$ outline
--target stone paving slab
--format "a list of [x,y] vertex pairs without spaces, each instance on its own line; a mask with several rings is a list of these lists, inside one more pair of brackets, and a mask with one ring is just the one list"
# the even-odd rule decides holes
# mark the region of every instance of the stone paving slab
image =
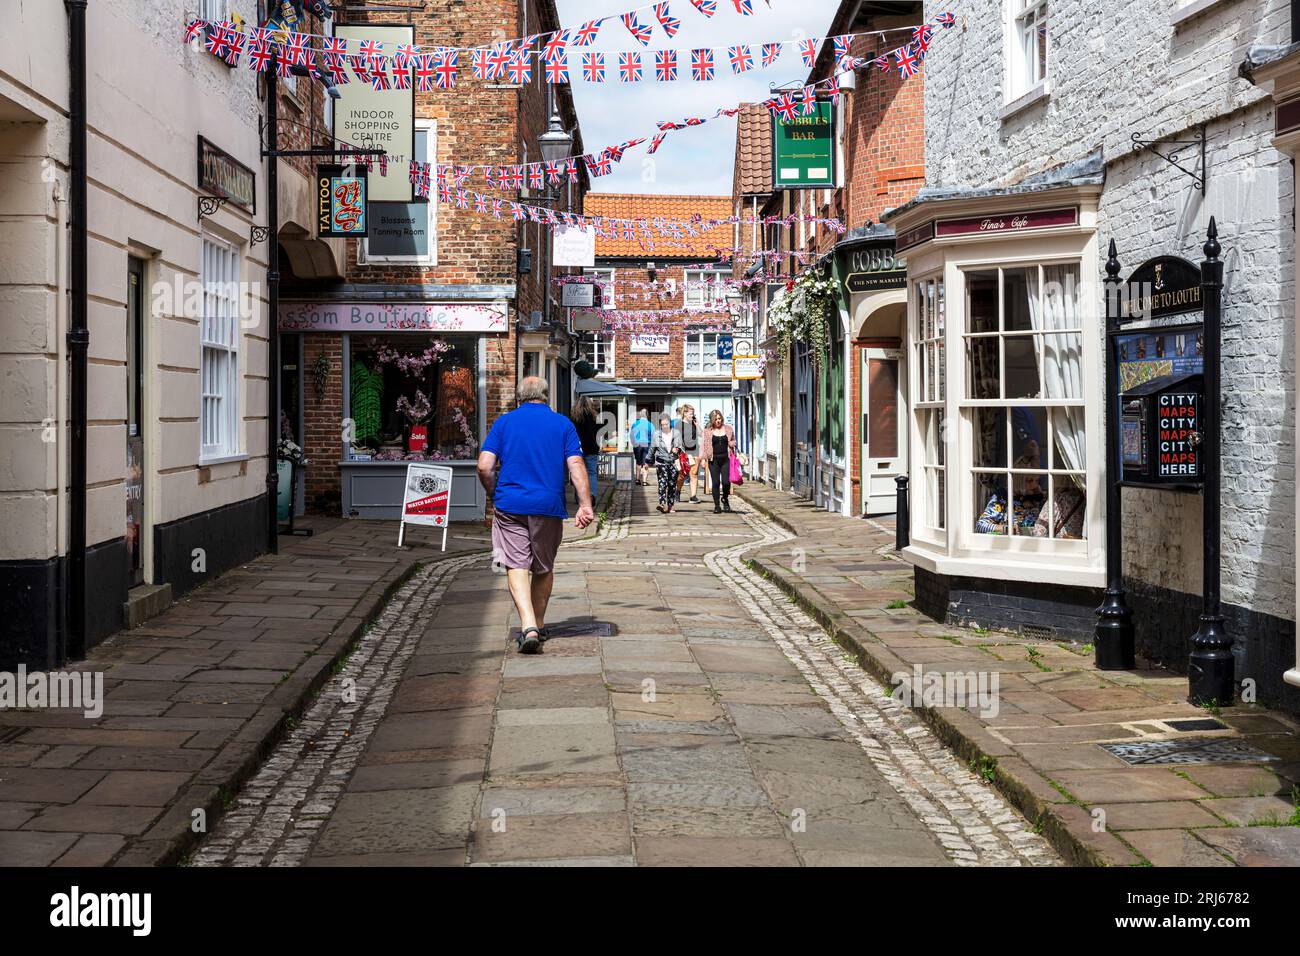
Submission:
[[215,820],[224,794],[234,792],[402,579],[417,565],[485,547],[452,531],[445,556],[431,545],[431,536],[415,534],[413,548],[396,550],[396,524],[309,518],[299,523],[316,531],[312,537],[281,537],[279,554],[262,556],[201,586],[145,625],[116,634],[68,669],[104,673],[104,712],[98,719],[55,711],[0,711],[0,729],[23,727],[0,751],[0,859],[11,865],[153,865],[177,862],[192,843],[191,811],[203,808]]
[[[983,672],[999,677],[999,713],[981,716],[977,707],[922,707],[916,712],[966,759],[982,766],[998,788],[1074,863],[1104,865],[1213,866],[1300,865],[1300,727],[1285,715],[1242,704],[1215,714],[1227,727],[1211,734],[1242,740],[1279,759],[1272,763],[1130,765],[1097,746],[1104,741],[1176,740],[1180,735],[1162,721],[1208,716],[1186,702],[1186,677],[1149,667],[1127,672],[1100,672],[1093,665],[1089,648],[998,632],[976,631],[928,619],[911,606],[911,567],[892,557],[893,522],[842,518],[763,485],[747,484],[736,494],[796,537],[755,552],[749,564],[775,582],[883,682],[922,664],[924,673]],[[815,772],[815,749],[794,756],[777,749],[762,758],[802,773]],[[1106,828],[1097,833],[1095,811],[1104,813]],[[758,702],[747,688],[740,699]]]

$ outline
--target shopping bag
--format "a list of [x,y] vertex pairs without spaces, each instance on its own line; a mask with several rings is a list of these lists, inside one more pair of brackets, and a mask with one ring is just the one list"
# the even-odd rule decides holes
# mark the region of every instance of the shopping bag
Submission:
[[737,486],[742,485],[744,480],[741,462],[736,454],[731,454],[729,463],[730,469],[730,483]]

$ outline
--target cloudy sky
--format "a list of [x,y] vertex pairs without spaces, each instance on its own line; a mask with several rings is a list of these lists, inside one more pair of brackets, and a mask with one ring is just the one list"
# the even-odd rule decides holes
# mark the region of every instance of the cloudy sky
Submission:
[[[735,43],[751,44],[756,59],[761,43],[823,36],[838,6],[837,0],[772,0],[770,9],[763,0],[754,0],[755,13],[749,17],[738,16],[730,0],[719,0],[715,16],[706,19],[686,0],[670,0],[671,14],[683,22],[677,35],[669,40],[649,9],[637,14],[640,21],[654,28],[649,47],[641,47],[618,19],[603,23],[597,41],[587,49],[607,51],[641,50],[645,80],[624,85],[617,80],[617,57],[606,55],[606,82],[597,85],[581,81],[581,58],[570,53],[569,66],[586,149],[590,150],[654,134],[656,121],[711,115],[715,110],[766,97],[771,84],[801,83],[808,74],[794,45],[788,45],[773,66],[732,75],[724,48]],[[647,156],[645,144],[629,152],[611,175],[593,181],[594,192],[730,194],[735,137],[735,119],[721,117],[702,126],[671,133],[654,156]],[[616,16],[639,6],[647,0],[556,0],[561,24],[569,26],[604,16]],[[690,48],[715,47],[715,81],[700,84],[690,79]],[[678,49],[679,81],[663,84],[653,80],[654,49]]]

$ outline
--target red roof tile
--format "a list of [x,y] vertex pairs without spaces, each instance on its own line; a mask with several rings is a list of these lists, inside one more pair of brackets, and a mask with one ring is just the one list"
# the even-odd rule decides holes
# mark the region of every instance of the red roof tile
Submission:
[[[583,209],[584,215],[617,218],[657,218],[686,222],[697,214],[707,220],[728,218],[733,214],[732,196],[589,193],[584,196]],[[671,245],[652,236],[653,247],[640,237],[625,239],[621,237],[596,237],[596,257],[679,258],[696,258],[713,254],[716,249],[731,249],[735,232],[731,225],[720,225],[697,237],[671,240]]]
[[772,192],[771,140],[772,130],[769,111],[760,104],[743,104],[742,110],[737,116],[737,132],[733,179],[733,193],[737,196],[763,195]]

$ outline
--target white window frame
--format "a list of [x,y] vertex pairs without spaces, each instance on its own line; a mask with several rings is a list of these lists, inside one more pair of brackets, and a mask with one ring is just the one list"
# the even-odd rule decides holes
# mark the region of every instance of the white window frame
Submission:
[[702,311],[714,311],[725,307],[725,290],[723,284],[724,275],[718,271],[686,269],[683,273],[683,306],[688,309]]
[[615,294],[616,278],[616,270],[611,267],[596,267],[594,268],[584,268],[583,274],[597,279],[604,283],[601,289],[601,304],[597,308],[611,309],[615,308],[616,298]]
[[[729,376],[729,370],[717,356],[717,337],[719,333],[713,332],[700,332],[682,336],[683,350],[683,358],[682,362],[683,378],[717,378]],[[699,370],[693,370],[689,368],[691,354],[695,346],[699,348]],[[704,348],[711,337],[711,348]],[[708,370],[712,366],[712,371]]]
[[597,369],[596,378],[613,378],[615,374],[615,333],[591,332],[585,334],[581,344],[581,357]]
[[239,283],[242,257],[239,249],[231,243],[206,233],[201,236],[200,282],[203,292],[203,302],[199,325],[200,355],[199,382],[200,395],[199,418],[199,464],[208,464],[239,457],[242,446],[240,400],[240,336]]
[[215,21],[226,21],[230,20],[229,0],[199,0],[199,11],[197,15],[200,19]]
[[915,442],[915,461],[919,476],[914,488],[912,514],[919,517],[916,521],[918,536],[942,544],[947,542],[948,506],[951,490],[948,478],[948,427],[946,341],[947,327],[945,283],[943,273],[939,271],[914,278],[909,287],[910,337],[911,359],[913,371],[909,373]]
[[[1008,0],[1007,60],[1008,74],[1005,101],[1010,104],[1042,88],[1046,88],[1051,71],[1049,0]],[[1037,37],[1040,28],[1045,34],[1046,52],[1040,68]]]
[[[358,252],[358,265],[393,265],[419,267],[432,267],[438,265],[437,201],[433,195],[426,200],[427,226],[430,239],[428,256],[377,256],[369,254],[369,239],[361,239]],[[416,119],[415,130],[426,130],[426,149],[420,161],[435,163],[437,154],[437,122],[431,119]]]

